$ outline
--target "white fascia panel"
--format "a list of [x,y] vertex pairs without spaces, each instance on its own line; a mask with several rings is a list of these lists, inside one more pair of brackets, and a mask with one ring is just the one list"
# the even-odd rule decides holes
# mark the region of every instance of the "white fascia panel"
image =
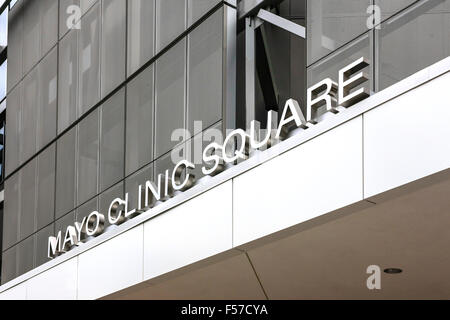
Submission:
[[364,165],[365,197],[369,198],[386,191],[449,168],[450,164],[450,101],[446,94],[450,87],[450,73],[447,73],[401,95],[364,114]]
[[230,180],[171,210],[162,215],[158,216],[144,224],[144,279],[147,280],[214,255],[232,248],[232,181]]
[[362,117],[360,116],[309,141],[282,155],[235,178],[233,188],[233,199],[234,205],[233,228],[234,246],[238,246],[275,232],[279,231],[362,200],[363,193],[362,172]]

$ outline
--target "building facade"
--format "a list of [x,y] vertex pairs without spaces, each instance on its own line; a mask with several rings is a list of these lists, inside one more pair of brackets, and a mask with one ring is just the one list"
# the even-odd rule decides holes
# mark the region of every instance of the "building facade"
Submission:
[[[320,254],[301,255],[305,244],[334,240],[330,234],[341,234],[340,245],[348,245],[343,239],[352,225],[357,222],[373,238],[353,237],[367,244],[383,231],[371,232],[371,221],[360,218],[391,210],[425,196],[427,188],[444,190],[450,164],[447,87],[450,83],[450,0],[328,0],[240,1],[192,0],[19,0],[2,2],[2,31],[2,87],[0,91],[5,129],[4,192],[0,297],[7,298],[169,298],[173,297],[250,298],[368,297],[373,293],[365,287],[364,264],[398,263],[382,245],[372,256],[355,248],[342,254],[365,257],[351,265],[361,267],[360,288],[344,275],[349,284],[339,283],[322,293],[319,278],[330,271],[317,266],[317,283],[301,277],[298,286],[286,284],[283,270],[295,279],[298,265],[282,254],[289,248],[289,257],[297,252],[306,260],[305,273],[325,260]],[[231,130],[248,130],[256,119],[264,126],[281,118],[290,98],[298,102],[299,110],[311,125],[293,131],[269,149],[251,153],[225,166],[226,170],[213,176],[202,171],[205,149],[211,143],[223,144]],[[191,189],[172,193],[133,218],[116,225],[109,218],[114,199],[124,199],[131,208],[140,207],[140,187],[170,172],[184,159],[195,165],[189,172],[197,180]],[[348,96],[356,88],[367,94],[345,106],[311,105],[310,89],[325,78],[340,85],[339,71],[361,58],[365,62],[356,70],[363,72],[362,80],[343,93]],[[63,242],[69,228],[88,219],[94,211],[104,215],[104,231],[62,251],[53,259],[49,259],[49,239],[62,231]],[[373,228],[390,231],[387,240],[400,232],[413,232],[423,221],[412,217],[410,229],[399,231],[380,215]],[[409,295],[394,288],[383,297],[425,297],[431,292],[425,278],[420,290]],[[450,285],[438,284],[436,297],[445,297],[450,290]],[[424,250],[423,255],[439,262],[448,256]],[[316,251],[332,255],[333,247],[318,247]],[[215,274],[210,284],[194,285],[206,280],[208,273]],[[445,224],[445,218],[436,214],[436,225]],[[444,197],[434,201],[448,210]],[[240,150],[239,141],[231,144],[233,150]],[[403,243],[408,253],[415,244]],[[303,283],[312,295],[300,289]],[[331,100],[341,100],[330,93]]]

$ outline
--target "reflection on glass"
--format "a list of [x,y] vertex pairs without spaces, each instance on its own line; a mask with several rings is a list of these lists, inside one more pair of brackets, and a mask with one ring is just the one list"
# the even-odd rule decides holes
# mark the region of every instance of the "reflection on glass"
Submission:
[[155,158],[159,157],[170,150],[177,142],[171,141],[172,134],[175,129],[184,129],[185,117],[185,95],[186,79],[185,75],[186,55],[186,39],[176,45],[163,55],[156,63],[156,97],[155,108],[156,108],[155,131],[156,135],[155,140]]
[[367,33],[347,45],[319,62],[309,67],[307,72],[308,86],[309,87],[326,78],[330,77],[333,81],[338,82],[338,71],[342,68],[353,62],[363,56],[371,61],[371,49],[370,51],[371,44],[370,40],[371,36]]
[[184,31],[186,26],[186,0],[156,0],[156,50],[159,51],[162,49],[172,41]]
[[60,138],[57,142],[57,158],[56,181],[56,213],[55,217],[58,219],[74,208],[75,196],[75,176],[76,172],[75,168],[76,142],[76,127],[74,127]]
[[128,2],[128,76],[136,71],[146,62],[153,57],[154,51],[154,0],[134,0]]
[[153,66],[150,66],[129,83],[127,89],[126,144],[126,172],[127,176],[153,160],[153,131],[154,125],[153,121],[154,105],[154,95],[153,91],[154,77]]
[[0,100],[4,99],[6,95],[7,71],[7,60],[0,65]]
[[125,116],[124,112],[125,100],[125,90],[122,89],[102,105],[101,110],[101,138],[100,157],[101,161],[100,166],[100,192],[111,186],[123,178],[124,172],[124,128],[125,124],[124,120]]
[[375,0],[375,5],[379,7],[380,9],[382,20],[384,20],[390,17],[396,13],[404,9],[410,5],[418,1],[419,0],[394,0],[396,1],[388,0]]
[[307,4],[307,26],[308,56],[307,60],[309,65],[360,35],[368,30],[367,22],[368,16],[367,11],[368,7],[372,4],[372,0],[336,0],[332,1],[320,0],[309,0]]
[[222,28],[223,10],[218,10],[202,24],[191,32],[188,39],[189,46],[188,51],[189,62],[188,85],[189,90],[188,97],[188,129],[192,136],[194,133],[194,121],[202,121],[202,130],[206,128],[220,120],[222,116],[222,51],[223,41]]
[[[7,42],[8,26],[8,10],[4,10],[3,13],[0,14],[0,46],[4,47],[7,46]],[[0,2],[0,3],[5,1],[3,0]]]
[[450,0],[431,0],[418,3],[412,6],[407,10],[391,18],[382,24],[379,33],[379,91],[450,55]]
[[98,130],[99,126],[99,109],[97,109],[92,113],[78,125],[78,182],[77,180],[78,188],[78,200],[77,204],[80,205],[92,197],[97,193],[98,167],[99,134]]
[[79,50],[78,54],[79,62],[79,111],[78,116],[80,116],[92,107],[100,99],[100,53],[100,4],[96,4],[94,8],[85,15],[81,20],[81,30],[79,30]]

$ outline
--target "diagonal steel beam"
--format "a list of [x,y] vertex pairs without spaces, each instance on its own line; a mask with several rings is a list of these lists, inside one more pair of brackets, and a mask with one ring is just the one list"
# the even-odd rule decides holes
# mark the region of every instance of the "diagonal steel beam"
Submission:
[[284,18],[281,17],[266,10],[262,9],[260,9],[257,15],[258,18],[264,21],[274,25],[305,39],[306,39],[306,30],[304,27]]

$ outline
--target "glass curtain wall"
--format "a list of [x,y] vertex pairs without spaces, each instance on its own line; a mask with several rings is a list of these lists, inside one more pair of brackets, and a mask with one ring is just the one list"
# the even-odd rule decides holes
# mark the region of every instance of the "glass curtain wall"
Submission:
[[2,248],[2,284],[7,282],[46,262],[48,237],[82,219],[96,209],[106,214],[110,201],[128,192],[133,203],[138,185],[174,166],[173,154],[190,159],[196,157],[192,150],[195,141],[201,145],[211,129],[223,131],[225,101],[223,92],[227,74],[225,65],[228,53],[226,37],[231,6],[218,0],[61,0],[21,0],[10,10],[8,23],[12,65],[8,72],[7,86],[6,165],[4,228]]
[[450,55],[450,0],[401,0],[397,1],[377,0],[319,0],[317,1],[307,1],[308,67],[308,87],[326,77],[330,77],[336,81],[338,70],[347,64],[362,56],[368,58],[371,63],[371,79],[370,88],[372,92],[378,92]]

